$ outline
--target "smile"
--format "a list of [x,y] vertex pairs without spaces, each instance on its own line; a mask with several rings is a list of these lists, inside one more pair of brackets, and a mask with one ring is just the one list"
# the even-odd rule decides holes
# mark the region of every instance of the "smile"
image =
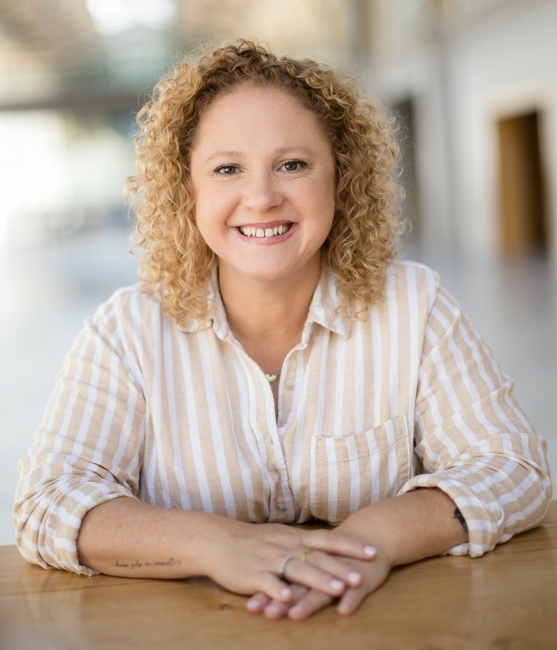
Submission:
[[264,238],[270,238],[276,236],[282,235],[289,231],[293,224],[285,224],[270,228],[262,229],[264,228],[246,227],[240,226],[239,229],[242,235],[249,237]]

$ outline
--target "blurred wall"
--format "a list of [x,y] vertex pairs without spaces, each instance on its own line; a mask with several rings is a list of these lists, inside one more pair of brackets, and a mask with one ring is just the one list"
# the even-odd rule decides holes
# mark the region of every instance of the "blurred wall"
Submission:
[[[539,192],[543,193],[543,241],[525,242],[521,252],[547,254],[557,271],[557,184],[557,65],[557,2],[553,0],[493,0],[485,2],[450,0],[424,3],[413,0],[376,0],[370,28],[377,37],[371,39],[370,73],[381,96],[391,105],[410,101],[413,106],[413,142],[419,198],[418,237],[425,248],[442,247],[449,251],[459,250],[471,255],[495,255],[506,251],[502,207],[501,121],[528,115],[536,116],[538,140],[535,144],[540,165]],[[535,219],[534,208],[525,207],[522,219]]]
[[0,211],[0,249],[15,249],[35,245],[53,238],[65,237],[80,230],[126,223],[123,196],[123,186],[126,176],[132,173],[134,168],[133,129],[131,115],[112,115],[100,110],[83,114],[61,109],[0,113],[0,168],[2,172],[2,207]]

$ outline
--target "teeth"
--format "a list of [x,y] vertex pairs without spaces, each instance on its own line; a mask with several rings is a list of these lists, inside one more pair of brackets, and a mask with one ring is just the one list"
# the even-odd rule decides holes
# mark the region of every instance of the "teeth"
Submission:
[[266,228],[266,229],[251,227],[240,227],[239,230],[244,236],[262,238],[268,238],[286,233],[290,229],[290,225],[282,225],[272,228]]

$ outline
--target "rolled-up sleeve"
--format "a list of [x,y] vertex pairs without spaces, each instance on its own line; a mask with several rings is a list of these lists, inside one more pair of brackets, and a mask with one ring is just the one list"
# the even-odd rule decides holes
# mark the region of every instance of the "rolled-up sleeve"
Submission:
[[512,381],[501,372],[490,351],[472,327],[456,301],[443,289],[439,287],[428,317],[417,391],[415,428],[415,453],[422,470],[404,485],[401,493],[423,487],[437,487],[449,495],[460,509],[468,525],[469,541],[452,549],[450,553],[480,556],[511,537],[540,523],[543,519],[549,506],[552,490],[545,440],[535,433],[530,422],[515,400]]
[[107,500],[122,496],[137,498],[142,454],[145,408],[143,392],[129,362],[130,354],[123,342],[117,313],[110,302],[100,307],[95,316],[86,321],[84,327],[64,361],[32,447],[19,464],[20,478],[17,488],[13,513],[18,549],[27,560],[45,567],[61,568],[84,574],[94,574],[92,570],[79,564],[77,550],[77,537],[83,518],[89,510]]

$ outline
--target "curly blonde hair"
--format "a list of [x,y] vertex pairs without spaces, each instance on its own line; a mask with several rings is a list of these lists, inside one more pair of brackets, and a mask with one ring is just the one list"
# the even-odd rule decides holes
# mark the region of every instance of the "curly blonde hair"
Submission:
[[396,255],[400,230],[399,208],[402,192],[396,180],[399,148],[389,121],[376,104],[364,98],[354,79],[338,75],[327,66],[314,61],[275,56],[266,46],[245,39],[204,54],[194,61],[184,60],[156,85],[151,98],[137,114],[137,174],[128,179],[127,196],[136,216],[135,239],[139,252],[140,277],[146,287],[159,294],[168,313],[182,321],[208,317],[207,279],[217,259],[203,240],[196,225],[194,194],[190,179],[190,155],[200,117],[215,98],[241,84],[269,85],[287,90],[318,117],[330,138],[337,168],[337,206],[331,231],[322,250],[337,279],[339,290],[345,305],[355,301],[364,312],[382,293],[386,268]]

